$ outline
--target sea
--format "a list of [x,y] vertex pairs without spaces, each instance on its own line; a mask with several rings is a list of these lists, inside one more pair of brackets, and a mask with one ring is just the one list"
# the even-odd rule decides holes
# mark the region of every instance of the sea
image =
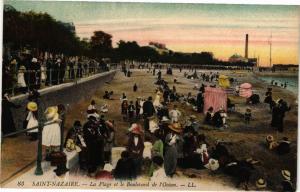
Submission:
[[267,76],[260,76],[258,78],[268,83],[269,84],[271,84],[272,79],[274,81],[273,85],[276,81],[277,83],[277,85],[280,86],[286,82],[287,84],[286,90],[287,89],[297,95],[298,93],[298,76],[289,77]]

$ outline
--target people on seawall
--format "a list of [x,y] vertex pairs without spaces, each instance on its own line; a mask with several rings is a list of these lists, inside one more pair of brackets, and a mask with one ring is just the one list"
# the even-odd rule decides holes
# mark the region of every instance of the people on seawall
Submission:
[[97,61],[93,59],[85,57],[73,56],[69,56],[61,54],[56,54],[47,52],[37,53],[34,51],[29,50],[25,48],[24,50],[19,50],[14,52],[9,55],[5,53],[3,61],[3,89],[10,94],[24,94],[28,92],[28,89],[39,89],[45,86],[49,86],[54,85],[65,83],[67,79],[72,80],[100,72],[109,70],[108,65],[106,61]]

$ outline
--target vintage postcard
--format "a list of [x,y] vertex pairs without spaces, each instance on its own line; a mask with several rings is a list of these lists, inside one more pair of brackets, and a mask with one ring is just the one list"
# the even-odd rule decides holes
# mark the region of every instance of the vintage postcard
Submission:
[[264,191],[296,191],[297,185],[298,82],[300,9],[298,5],[269,5],[131,2],[29,1],[5,0],[3,8],[2,94],[1,121],[1,188],[68,189],[103,189],[213,191],[259,190]]

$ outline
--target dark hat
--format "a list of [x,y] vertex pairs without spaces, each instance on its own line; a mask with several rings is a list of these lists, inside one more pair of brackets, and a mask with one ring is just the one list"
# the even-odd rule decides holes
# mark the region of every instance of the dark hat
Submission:
[[82,126],[80,121],[78,120],[77,119],[74,123],[74,126]]

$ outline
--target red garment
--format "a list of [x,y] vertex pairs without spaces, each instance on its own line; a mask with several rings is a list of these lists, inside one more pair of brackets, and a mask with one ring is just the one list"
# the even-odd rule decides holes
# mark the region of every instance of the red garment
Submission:
[[204,165],[208,164],[209,162],[209,157],[207,152],[204,152],[202,155],[202,160]]
[[222,107],[226,112],[227,110],[227,95],[225,91],[223,89],[219,88],[206,87],[205,89],[204,98],[204,113],[206,113],[210,107],[213,107],[213,112],[220,111],[218,110]]
[[113,179],[113,177],[111,173],[112,172],[110,172],[103,170],[101,171],[99,171],[95,176],[96,179],[100,179],[109,180]]

